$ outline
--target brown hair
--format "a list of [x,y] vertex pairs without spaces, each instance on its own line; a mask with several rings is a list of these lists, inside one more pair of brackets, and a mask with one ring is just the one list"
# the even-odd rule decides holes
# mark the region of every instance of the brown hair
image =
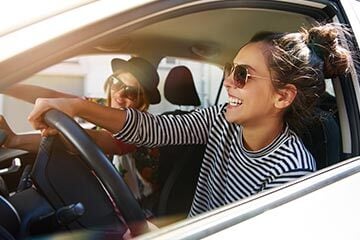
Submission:
[[[145,93],[145,91],[143,87],[139,83],[139,90],[137,102],[138,105],[137,110],[144,112],[148,110],[150,103]],[[111,86],[112,82],[111,80],[111,76],[116,75],[117,75],[122,72],[120,71],[116,71],[116,72],[108,77],[104,84],[104,90],[106,94],[107,98],[107,100],[106,105],[109,106],[111,105]]]
[[285,112],[284,118],[293,130],[297,131],[301,129],[305,121],[312,118],[313,110],[318,100],[325,92],[325,78],[331,78],[346,73],[349,68],[351,56],[349,51],[340,45],[340,39],[345,41],[345,36],[350,33],[342,26],[333,24],[326,24],[312,27],[308,30],[304,28],[296,33],[284,33],[262,32],[255,35],[249,42],[265,42],[264,54],[268,62],[268,66],[272,77],[275,89],[282,89],[288,84],[294,85],[297,89],[297,94],[293,102]]

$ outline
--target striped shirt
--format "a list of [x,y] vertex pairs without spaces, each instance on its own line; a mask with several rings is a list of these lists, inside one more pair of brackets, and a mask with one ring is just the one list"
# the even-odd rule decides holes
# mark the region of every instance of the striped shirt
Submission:
[[247,197],[266,189],[275,187],[300,177],[316,170],[315,161],[298,136],[286,126],[285,130],[269,145],[258,151],[249,151],[245,149],[242,140],[242,126],[225,120],[225,105],[223,106],[215,106],[195,111],[191,113],[182,115],[160,115],[156,116],[131,109],[127,109],[127,118],[124,128],[113,136],[126,142],[150,147],[171,144],[207,144],[195,194],[189,216],[193,216]]

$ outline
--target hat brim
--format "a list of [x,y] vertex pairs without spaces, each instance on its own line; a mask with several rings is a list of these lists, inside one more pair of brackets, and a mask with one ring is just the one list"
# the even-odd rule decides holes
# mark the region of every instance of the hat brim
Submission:
[[160,98],[160,93],[157,88],[157,87],[153,89],[147,89],[142,83],[140,79],[143,77],[137,74],[137,73],[141,72],[141,70],[139,71],[137,66],[136,66],[129,62],[125,60],[117,58],[113,58],[111,62],[111,65],[113,73],[114,73],[120,70],[124,72],[130,72],[134,77],[138,79],[139,82],[145,91],[146,92],[146,96],[151,104],[157,104],[160,102],[161,96]]

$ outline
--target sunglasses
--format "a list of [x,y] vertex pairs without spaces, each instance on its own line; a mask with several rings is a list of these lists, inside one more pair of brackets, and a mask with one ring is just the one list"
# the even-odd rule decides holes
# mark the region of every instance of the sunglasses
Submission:
[[246,65],[239,65],[231,63],[226,63],[224,67],[224,78],[226,78],[230,76],[233,72],[233,81],[234,85],[238,88],[243,88],[247,82],[249,78],[253,77],[254,78],[267,79],[271,79],[268,77],[264,77],[250,74]]
[[110,76],[110,87],[111,91],[116,92],[121,91],[120,96],[128,99],[132,101],[136,101],[141,94],[140,88],[132,86],[127,85],[124,83],[118,78],[114,76]]

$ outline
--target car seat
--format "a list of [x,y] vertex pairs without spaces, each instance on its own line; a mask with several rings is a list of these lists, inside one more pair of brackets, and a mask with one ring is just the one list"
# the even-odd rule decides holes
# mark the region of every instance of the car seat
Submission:
[[300,135],[304,143],[307,148],[312,154],[315,159],[317,165],[317,169],[319,170],[334,164],[341,160],[341,135],[339,126],[338,121],[336,115],[336,104],[335,97],[325,94],[320,100],[315,112],[314,118],[307,123]]
[[164,95],[167,100],[171,103],[175,105],[184,106],[200,106],[201,103],[197,92],[194,83],[192,74],[188,67],[184,66],[178,66],[171,69],[168,74],[165,80],[164,89]]
[[[190,209],[204,152],[205,150],[205,145],[174,145],[170,146],[164,146],[159,148],[160,154],[159,178],[161,190],[157,212],[157,216],[178,215],[186,216]],[[164,96],[170,103],[181,106],[200,106],[200,100],[195,87],[191,71],[185,66],[178,66],[171,69],[165,80],[164,91]],[[188,111],[178,110],[162,113],[165,114],[171,114],[175,115],[188,113]]]
[[14,236],[18,233],[20,225],[20,216],[16,209],[15,208],[8,200],[1,196],[0,197],[0,239],[9,240],[7,239],[12,240],[16,238],[12,236]]

